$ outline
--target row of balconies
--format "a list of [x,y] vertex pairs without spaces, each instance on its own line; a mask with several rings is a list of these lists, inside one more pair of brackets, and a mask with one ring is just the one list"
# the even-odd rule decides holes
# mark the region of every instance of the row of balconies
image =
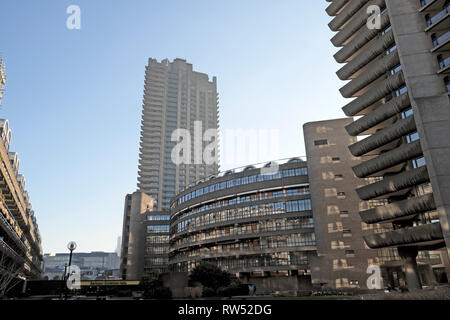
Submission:
[[[346,127],[349,134],[353,136],[370,134],[370,136],[348,147],[354,156],[363,157],[363,162],[352,169],[358,178],[381,177],[382,179],[356,189],[358,196],[363,200],[391,199],[391,203],[365,211],[360,212],[363,221],[369,224],[412,220],[423,212],[433,210],[434,205],[429,196],[410,198],[414,188],[419,185],[430,181],[426,166],[414,168],[408,165],[412,160],[423,155],[419,139],[406,144],[405,137],[417,131],[413,115],[402,120],[399,114],[410,107],[410,101],[407,93],[402,94],[405,83],[403,72],[400,67],[393,72],[400,64],[398,52],[390,49],[396,46],[393,32],[389,25],[388,12],[384,12],[381,19],[383,29],[374,31],[365,26],[368,16],[366,10],[369,5],[376,4],[384,8],[384,1],[349,0],[333,2],[327,11],[330,15],[337,15],[329,24],[331,29],[338,32],[331,41],[337,46],[344,46],[335,56],[337,62],[346,64],[336,73],[341,80],[351,80],[340,91],[345,98],[356,97],[342,109],[347,116],[363,116]],[[423,246],[432,245],[442,240],[442,234],[435,230],[439,227],[426,225],[409,229],[401,228],[397,230],[372,235],[365,238],[367,244],[372,248],[419,244]]]
[[209,253],[209,251],[205,251],[198,254],[187,255],[182,253],[189,251],[187,250],[180,251],[178,250],[174,250],[170,251],[169,262],[170,264],[176,263],[185,262],[189,260],[202,260],[212,258],[220,258],[234,256],[242,256],[262,254],[291,251],[299,252],[300,251],[304,252],[313,251],[317,250],[315,244],[287,246],[271,247],[267,245],[261,245],[256,248],[246,248],[243,250],[228,250],[220,252]]

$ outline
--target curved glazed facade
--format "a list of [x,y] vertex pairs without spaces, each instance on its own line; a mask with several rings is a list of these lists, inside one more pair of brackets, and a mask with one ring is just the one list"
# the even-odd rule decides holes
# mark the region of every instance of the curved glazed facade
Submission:
[[213,177],[186,189],[175,198],[172,204],[170,226],[170,250],[169,263],[173,271],[189,272],[202,261],[212,262],[224,270],[234,273],[266,272],[275,271],[298,274],[309,274],[310,255],[316,251],[313,217],[312,213],[306,162],[298,159],[293,159],[286,163],[279,165],[279,170],[275,173],[268,173],[263,169],[250,166],[240,171],[230,171],[221,176]]
[[[450,153],[448,138],[450,123],[448,87],[444,74],[448,73],[450,31],[449,2],[445,0],[329,0],[330,4],[326,11],[333,18],[329,24],[330,30],[337,32],[331,41],[339,50],[334,56],[337,62],[344,64],[336,74],[342,80],[348,80],[347,84],[340,89],[342,96],[354,99],[342,108],[347,116],[360,118],[345,127],[351,136],[366,136],[348,147],[352,155],[361,158],[362,162],[352,168],[356,176],[371,182],[356,189],[360,199],[368,201],[378,200],[382,206],[359,212],[362,219],[366,224],[383,223],[392,223],[394,230],[365,237],[365,241],[370,248],[396,247],[405,264],[408,285],[410,289],[420,288],[415,260],[419,250],[432,250],[444,247],[450,243],[448,222],[450,197],[448,190],[449,167],[444,164]],[[379,18],[380,28],[368,28],[370,5],[377,5],[381,11]]]

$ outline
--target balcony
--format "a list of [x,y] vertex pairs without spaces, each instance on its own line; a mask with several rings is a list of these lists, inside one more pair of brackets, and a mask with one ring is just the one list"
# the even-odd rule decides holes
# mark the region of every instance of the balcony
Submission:
[[419,12],[436,12],[443,8],[446,0],[421,0],[421,6],[422,6],[419,10]]
[[435,223],[431,224],[428,224],[394,230],[389,232],[373,234],[363,237],[368,246],[373,249],[380,248],[410,246],[417,246],[421,250],[437,249],[445,245],[440,223]]
[[355,189],[360,199],[364,200],[379,199],[385,198],[389,196],[402,195],[408,193],[412,187],[430,181],[426,167],[420,167],[415,169],[398,174],[384,177],[383,180]]
[[382,206],[379,206],[368,210],[362,211],[359,213],[363,221],[368,224],[381,223],[389,223],[395,221],[406,220],[411,219],[421,213],[434,210],[437,208],[432,194],[427,194],[423,196],[411,198]]
[[411,116],[399,121],[376,132],[370,136],[353,144],[349,146],[350,151],[354,156],[371,155],[375,155],[380,154],[397,146],[400,138],[406,135],[415,131],[416,127],[414,119],[414,116]]
[[360,178],[371,177],[376,177],[399,172],[403,168],[405,161],[416,158],[422,155],[422,149],[418,140],[411,143],[402,145],[396,148],[382,154],[377,157],[364,162],[354,167],[353,170],[356,176]]
[[447,31],[447,32],[438,37],[437,38],[434,34],[432,37],[433,45],[433,50],[432,48],[431,52],[439,52],[450,51],[450,31]]
[[450,72],[450,56],[446,58],[442,58],[438,59],[440,69],[438,72],[438,74],[449,74]]
[[8,256],[13,259],[16,263],[21,264],[25,263],[25,259],[19,255],[5,242],[1,239],[0,240],[0,251],[1,251]]
[[425,16],[427,27],[425,30],[426,32],[431,31],[448,30],[450,27],[450,19],[448,19],[448,18],[450,14],[450,4],[447,4],[444,8],[437,13],[433,15],[428,14]]
[[379,130],[385,128],[389,126],[393,123],[395,118],[398,113],[404,110],[410,106],[409,98],[407,93],[401,95],[390,100],[373,111],[349,124],[346,127],[347,132],[352,136],[374,134]]

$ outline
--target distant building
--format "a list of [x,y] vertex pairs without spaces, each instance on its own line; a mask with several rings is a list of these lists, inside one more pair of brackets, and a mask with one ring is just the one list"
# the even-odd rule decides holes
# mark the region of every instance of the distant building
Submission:
[[122,238],[120,235],[117,239],[117,243],[115,251],[119,257],[120,259],[121,249]]
[[[115,279],[119,279],[119,269],[120,261],[117,253],[100,252],[80,253],[73,252],[72,265],[80,268],[82,280],[92,280]],[[56,280],[61,279],[64,273],[65,267],[69,262],[69,253],[58,253],[54,254],[44,254],[43,275],[44,279],[51,280]]]

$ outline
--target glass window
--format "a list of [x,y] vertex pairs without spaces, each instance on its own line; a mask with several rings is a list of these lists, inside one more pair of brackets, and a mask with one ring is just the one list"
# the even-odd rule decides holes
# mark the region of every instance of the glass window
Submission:
[[315,146],[323,145],[327,145],[328,143],[327,139],[324,139],[320,140],[315,140],[314,143]]

